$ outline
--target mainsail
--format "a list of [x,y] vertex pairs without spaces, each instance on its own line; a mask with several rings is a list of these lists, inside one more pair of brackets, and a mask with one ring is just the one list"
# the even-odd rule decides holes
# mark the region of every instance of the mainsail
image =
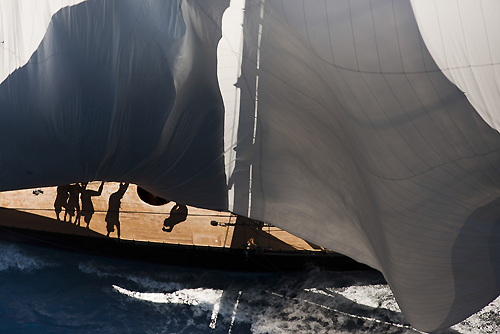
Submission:
[[418,329],[429,331],[450,326],[482,308],[500,294],[500,134],[499,105],[500,4],[493,0],[165,0],[65,0],[17,1],[0,2],[0,139],[0,191],[98,180],[132,182],[159,196],[199,207],[231,211],[254,219],[269,222],[311,242],[342,253],[382,271],[406,317]]

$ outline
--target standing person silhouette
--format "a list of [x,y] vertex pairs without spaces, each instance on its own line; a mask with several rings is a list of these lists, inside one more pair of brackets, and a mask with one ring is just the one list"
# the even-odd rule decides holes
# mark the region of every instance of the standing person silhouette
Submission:
[[102,182],[98,190],[90,190],[86,189],[88,183],[81,183],[80,196],[82,205],[81,214],[84,218],[85,223],[87,224],[86,227],[89,228],[90,221],[95,211],[94,208],[91,197],[96,196],[100,196],[103,190],[104,182]]
[[66,207],[68,200],[69,195],[68,190],[69,185],[62,185],[57,187],[57,193],[56,198],[54,204],[57,220],[60,220],[60,211],[61,213],[63,207]]
[[114,228],[116,225],[117,231],[117,237],[120,238],[120,230],[119,211],[121,203],[121,199],[122,199],[130,183],[121,182],[118,191],[110,195],[109,202],[108,210],[106,215],[105,220],[107,224],[107,237],[109,237],[109,234],[115,230]]
[[79,184],[73,184],[68,186],[68,190],[69,196],[68,202],[65,205],[65,212],[64,221],[66,221],[66,218],[69,214],[69,223],[71,223],[72,217],[75,216],[75,212],[76,210],[76,215],[74,223],[78,225],[80,225],[80,212],[79,197],[80,189],[81,189]]

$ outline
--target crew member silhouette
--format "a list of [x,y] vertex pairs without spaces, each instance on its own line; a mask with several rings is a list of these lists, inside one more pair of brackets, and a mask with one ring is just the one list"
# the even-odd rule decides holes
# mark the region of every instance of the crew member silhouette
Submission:
[[80,190],[80,195],[82,207],[81,208],[81,216],[83,216],[87,228],[89,228],[89,224],[94,213],[95,212],[91,197],[96,196],[100,196],[103,190],[104,182],[102,182],[98,190],[90,190],[86,189],[87,183],[82,183]]
[[65,207],[68,201],[69,194],[68,193],[68,189],[69,185],[62,185],[57,187],[57,193],[56,198],[54,204],[57,220],[60,220],[60,214],[62,210],[63,207]]
[[80,188],[79,184],[72,184],[68,186],[68,188],[69,198],[67,203],[65,205],[65,212],[64,221],[66,221],[66,218],[69,214],[69,221],[67,222],[71,223],[72,217],[75,216],[75,212],[76,210],[75,224],[80,225],[80,211],[79,198]]
[[162,230],[165,232],[170,232],[173,230],[174,226],[186,220],[187,218],[188,211],[187,206],[182,204],[176,203],[176,205],[171,209],[169,217],[165,219]]
[[119,212],[121,201],[130,183],[121,182],[118,191],[110,195],[109,202],[108,210],[106,215],[105,220],[107,224],[107,231],[108,231],[107,235],[109,238],[109,234],[115,230],[114,228],[116,225],[117,231],[117,237],[120,238],[120,231]]

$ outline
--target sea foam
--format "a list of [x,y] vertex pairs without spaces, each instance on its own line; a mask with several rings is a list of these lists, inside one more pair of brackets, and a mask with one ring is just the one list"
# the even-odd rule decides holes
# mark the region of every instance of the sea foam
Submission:
[[4,271],[10,269],[15,269],[28,272],[33,270],[37,270],[49,266],[54,266],[54,264],[47,262],[36,256],[27,254],[21,251],[20,248],[12,244],[0,243],[0,271]]
[[150,277],[151,273],[136,273],[134,274],[121,272],[119,268],[108,265],[104,265],[96,261],[83,261],[78,264],[79,270],[86,274],[96,275],[99,277],[112,277],[125,279],[136,283],[139,287],[157,291],[173,291],[183,289],[182,285],[176,282],[168,282],[156,280],[154,278]]

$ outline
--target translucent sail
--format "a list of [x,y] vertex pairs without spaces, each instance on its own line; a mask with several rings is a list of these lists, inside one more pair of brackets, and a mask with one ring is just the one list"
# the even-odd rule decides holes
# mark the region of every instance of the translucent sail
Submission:
[[17,52],[12,43],[25,43],[31,34],[6,33],[27,20],[22,11],[1,7],[4,43],[0,45],[1,73],[9,73],[0,85],[0,190],[98,180],[133,182],[158,195],[191,205],[228,211],[271,223],[309,241],[340,252],[383,272],[404,314],[416,328],[428,331],[446,327],[477,311],[500,294],[500,194],[498,112],[499,91],[497,86],[498,5],[493,1],[290,0],[116,1],[88,0],[54,12],[41,41],[25,63],[6,66],[5,58]]
[[500,9],[500,2],[492,0],[470,1],[457,1],[453,0],[437,1],[428,0],[420,1],[411,0],[419,27],[425,42],[429,50],[439,67],[446,76],[464,92],[473,106],[486,122],[495,129],[500,130],[500,99],[499,89],[500,85],[500,41],[498,34],[500,23],[498,16]]

